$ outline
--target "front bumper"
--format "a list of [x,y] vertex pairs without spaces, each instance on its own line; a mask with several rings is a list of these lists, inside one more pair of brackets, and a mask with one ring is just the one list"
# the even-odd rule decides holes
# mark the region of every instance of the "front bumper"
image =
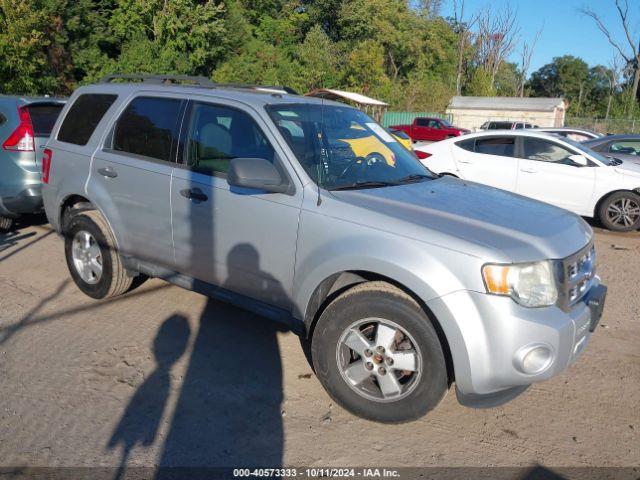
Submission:
[[[463,290],[432,300],[427,304],[438,320],[448,340],[454,367],[457,393],[462,403],[478,406],[493,406],[509,400],[533,383],[548,379],[560,373],[576,360],[585,347],[601,312],[606,291],[596,277],[588,293],[567,312],[557,307],[528,308],[520,306],[510,298]],[[523,353],[540,346],[550,350],[550,361],[538,373],[528,374],[523,371],[522,362]]]
[[27,188],[26,188],[14,196],[10,196],[0,197],[0,215],[14,218],[22,214],[40,213],[43,209],[42,190],[41,185],[33,185]]

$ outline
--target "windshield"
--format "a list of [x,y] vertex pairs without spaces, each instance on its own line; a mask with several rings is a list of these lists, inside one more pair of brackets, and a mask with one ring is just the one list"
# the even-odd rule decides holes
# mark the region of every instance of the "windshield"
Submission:
[[564,137],[563,140],[564,141],[572,146],[578,150],[587,154],[594,158],[598,161],[607,166],[610,162],[610,160],[599,153],[591,149],[586,145],[584,143],[580,143],[567,137]]
[[451,123],[444,119],[440,119],[441,123],[445,126],[447,127],[451,127],[452,126]]
[[271,105],[266,108],[268,112],[308,175],[320,186],[329,190],[364,188],[370,188],[429,180],[438,177],[422,165],[415,156],[402,146],[396,139],[364,113],[348,106],[325,105],[304,103]]

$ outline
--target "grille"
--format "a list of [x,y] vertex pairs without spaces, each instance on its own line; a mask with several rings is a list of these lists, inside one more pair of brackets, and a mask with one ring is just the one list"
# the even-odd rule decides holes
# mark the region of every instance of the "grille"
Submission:
[[560,262],[559,275],[559,297],[560,307],[566,310],[570,309],[576,303],[581,300],[591,287],[595,274],[595,262],[596,258],[594,245],[591,241],[589,244],[578,252],[564,259]]

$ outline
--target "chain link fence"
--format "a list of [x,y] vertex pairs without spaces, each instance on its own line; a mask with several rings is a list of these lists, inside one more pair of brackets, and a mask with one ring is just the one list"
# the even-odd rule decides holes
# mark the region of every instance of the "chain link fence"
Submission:
[[569,127],[584,128],[605,134],[613,134],[636,133],[640,131],[640,120],[632,119],[617,119],[613,118],[605,119],[592,118],[570,117],[566,117],[565,122],[565,126]]

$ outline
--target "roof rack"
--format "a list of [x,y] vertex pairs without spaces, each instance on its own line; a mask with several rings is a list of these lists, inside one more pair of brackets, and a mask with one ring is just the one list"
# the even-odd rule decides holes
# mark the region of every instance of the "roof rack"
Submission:
[[243,89],[275,93],[275,94],[282,93],[297,95],[299,94],[294,89],[284,86],[262,85],[240,84],[231,84],[216,83],[205,77],[201,76],[175,75],[137,74],[113,74],[103,77],[99,83],[112,83],[119,80],[130,81],[138,81],[158,85],[177,85],[182,84],[208,88],[230,88]]
[[198,85],[196,86],[211,87],[216,86],[216,84],[207,78],[202,76],[172,75],[135,74],[112,74],[104,77],[100,80],[100,83],[111,83],[118,80],[138,80],[144,83],[161,84],[165,84],[188,83]]

